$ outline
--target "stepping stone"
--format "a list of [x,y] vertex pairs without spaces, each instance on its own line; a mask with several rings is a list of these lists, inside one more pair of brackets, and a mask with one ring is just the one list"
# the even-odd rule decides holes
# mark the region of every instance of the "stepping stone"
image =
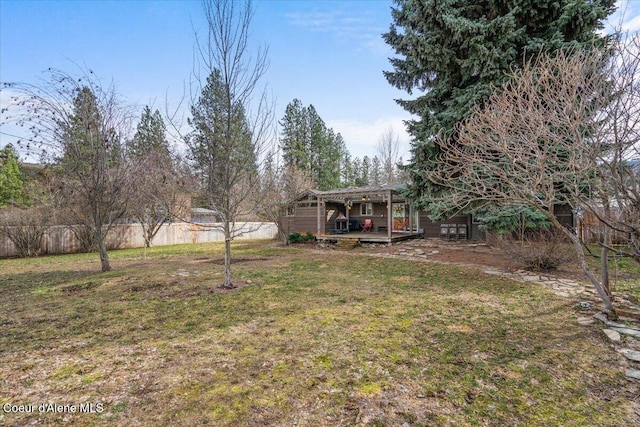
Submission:
[[588,317],[578,317],[577,321],[578,323],[579,324],[583,326],[589,326],[593,324],[594,324],[594,320],[592,318]]
[[484,273],[492,275],[499,275],[503,274],[502,272],[494,270],[489,269],[485,269],[487,270],[484,270]]
[[632,369],[628,369],[625,371],[625,375],[627,378],[640,380],[640,370]]
[[640,331],[640,329],[637,328],[623,323],[611,321],[608,321],[606,322],[608,326],[623,328]]
[[[593,316],[594,318],[606,324],[609,322],[606,315],[604,313],[600,312]],[[609,326],[611,325],[606,325]]]
[[621,341],[621,335],[617,331],[610,329],[603,329],[603,332],[611,342],[616,343],[620,343]]
[[629,349],[619,349],[617,351],[629,360],[640,362],[640,352],[635,350]]
[[633,329],[625,327],[613,327],[609,325],[607,326],[609,326],[614,330],[622,334],[627,335],[634,337],[640,337],[640,331]]

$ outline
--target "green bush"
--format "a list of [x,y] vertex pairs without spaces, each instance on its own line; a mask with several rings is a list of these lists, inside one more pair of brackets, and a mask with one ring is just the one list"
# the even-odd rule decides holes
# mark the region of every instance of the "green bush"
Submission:
[[288,238],[290,243],[302,243],[303,239],[303,237],[297,232],[293,232],[288,234]]
[[476,213],[476,218],[482,223],[481,228],[482,230],[502,236],[503,235],[514,234],[518,236],[522,239],[528,231],[547,229],[552,225],[541,212],[523,205],[511,205],[507,206],[496,206],[484,209]]
[[306,234],[301,234],[297,232],[293,232],[288,234],[288,238],[290,243],[304,243],[315,240],[315,236],[310,232],[306,232]]

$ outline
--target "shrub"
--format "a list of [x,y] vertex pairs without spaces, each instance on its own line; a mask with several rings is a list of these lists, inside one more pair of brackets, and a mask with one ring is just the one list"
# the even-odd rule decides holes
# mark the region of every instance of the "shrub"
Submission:
[[303,239],[303,237],[297,232],[293,232],[288,234],[288,238],[290,243],[302,243]]
[[19,257],[31,257],[40,255],[44,249],[44,236],[50,225],[50,212],[43,208],[31,208],[29,209],[10,209],[3,212],[0,221],[0,236],[4,236],[12,242]]
[[313,241],[315,240],[315,236],[310,232],[306,232],[306,234],[301,234],[297,232],[293,232],[288,234],[289,242],[292,243],[304,243],[308,242]]
[[517,239],[512,235],[497,236],[495,240],[497,246],[512,259],[525,265],[525,269],[533,271],[551,271],[556,269],[561,265],[575,260],[576,256],[572,248],[568,247],[568,243],[565,237],[561,232],[554,229],[543,229],[526,233],[522,239]]

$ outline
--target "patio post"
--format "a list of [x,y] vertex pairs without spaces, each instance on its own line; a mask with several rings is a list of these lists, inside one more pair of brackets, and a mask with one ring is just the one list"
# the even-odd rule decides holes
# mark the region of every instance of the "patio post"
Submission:
[[350,232],[350,224],[349,220],[350,216],[350,211],[347,199],[345,199],[344,204],[346,213],[347,223],[347,232]]
[[317,202],[317,237],[319,238],[321,235],[321,210],[322,198],[318,195]]
[[392,206],[393,202],[392,197],[392,190],[389,190],[388,195],[387,216],[387,236],[390,242],[391,242],[392,234],[392,228],[393,224],[392,217]]

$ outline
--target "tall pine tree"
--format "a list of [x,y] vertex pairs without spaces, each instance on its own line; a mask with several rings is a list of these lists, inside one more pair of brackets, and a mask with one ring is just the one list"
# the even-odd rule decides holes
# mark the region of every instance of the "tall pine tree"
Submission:
[[0,149],[0,207],[13,204],[20,204],[24,199],[23,186],[24,188],[24,177],[19,164],[18,157],[15,150],[11,144],[7,144],[4,148]]
[[305,108],[297,98],[287,105],[283,119],[279,123],[281,127],[280,138],[280,147],[283,153],[284,162],[286,167],[295,167],[307,173],[317,184],[320,190],[327,190],[340,187],[343,183],[341,179],[345,155],[347,151],[345,141],[341,135],[328,128],[312,104]]
[[166,127],[163,119],[160,113],[157,109],[152,113],[149,106],[145,106],[142,113],[140,121],[137,126],[136,132],[132,140],[129,141],[127,145],[130,154],[135,157],[140,157],[152,152],[160,153],[169,155],[169,144],[166,137]]
[[424,171],[438,168],[439,148],[434,142],[435,136],[442,133],[455,137],[455,126],[486,101],[493,89],[504,84],[511,69],[521,67],[524,61],[541,52],[587,46],[605,41],[596,31],[602,27],[602,21],[613,12],[615,0],[455,0],[451,1],[431,0],[396,0],[398,6],[392,9],[393,24],[383,38],[398,54],[390,60],[393,70],[383,72],[390,84],[409,93],[418,93],[415,99],[398,100],[399,104],[418,118],[408,122],[408,131],[413,137],[410,169],[412,181],[409,193],[425,208],[438,195],[438,189],[429,182]]
[[308,149],[308,137],[309,133],[307,115],[307,110],[299,99],[295,99],[286,106],[284,116],[279,123],[282,129],[281,131],[280,144],[283,154],[284,161],[286,166],[294,166],[300,170],[310,171],[311,165]]

